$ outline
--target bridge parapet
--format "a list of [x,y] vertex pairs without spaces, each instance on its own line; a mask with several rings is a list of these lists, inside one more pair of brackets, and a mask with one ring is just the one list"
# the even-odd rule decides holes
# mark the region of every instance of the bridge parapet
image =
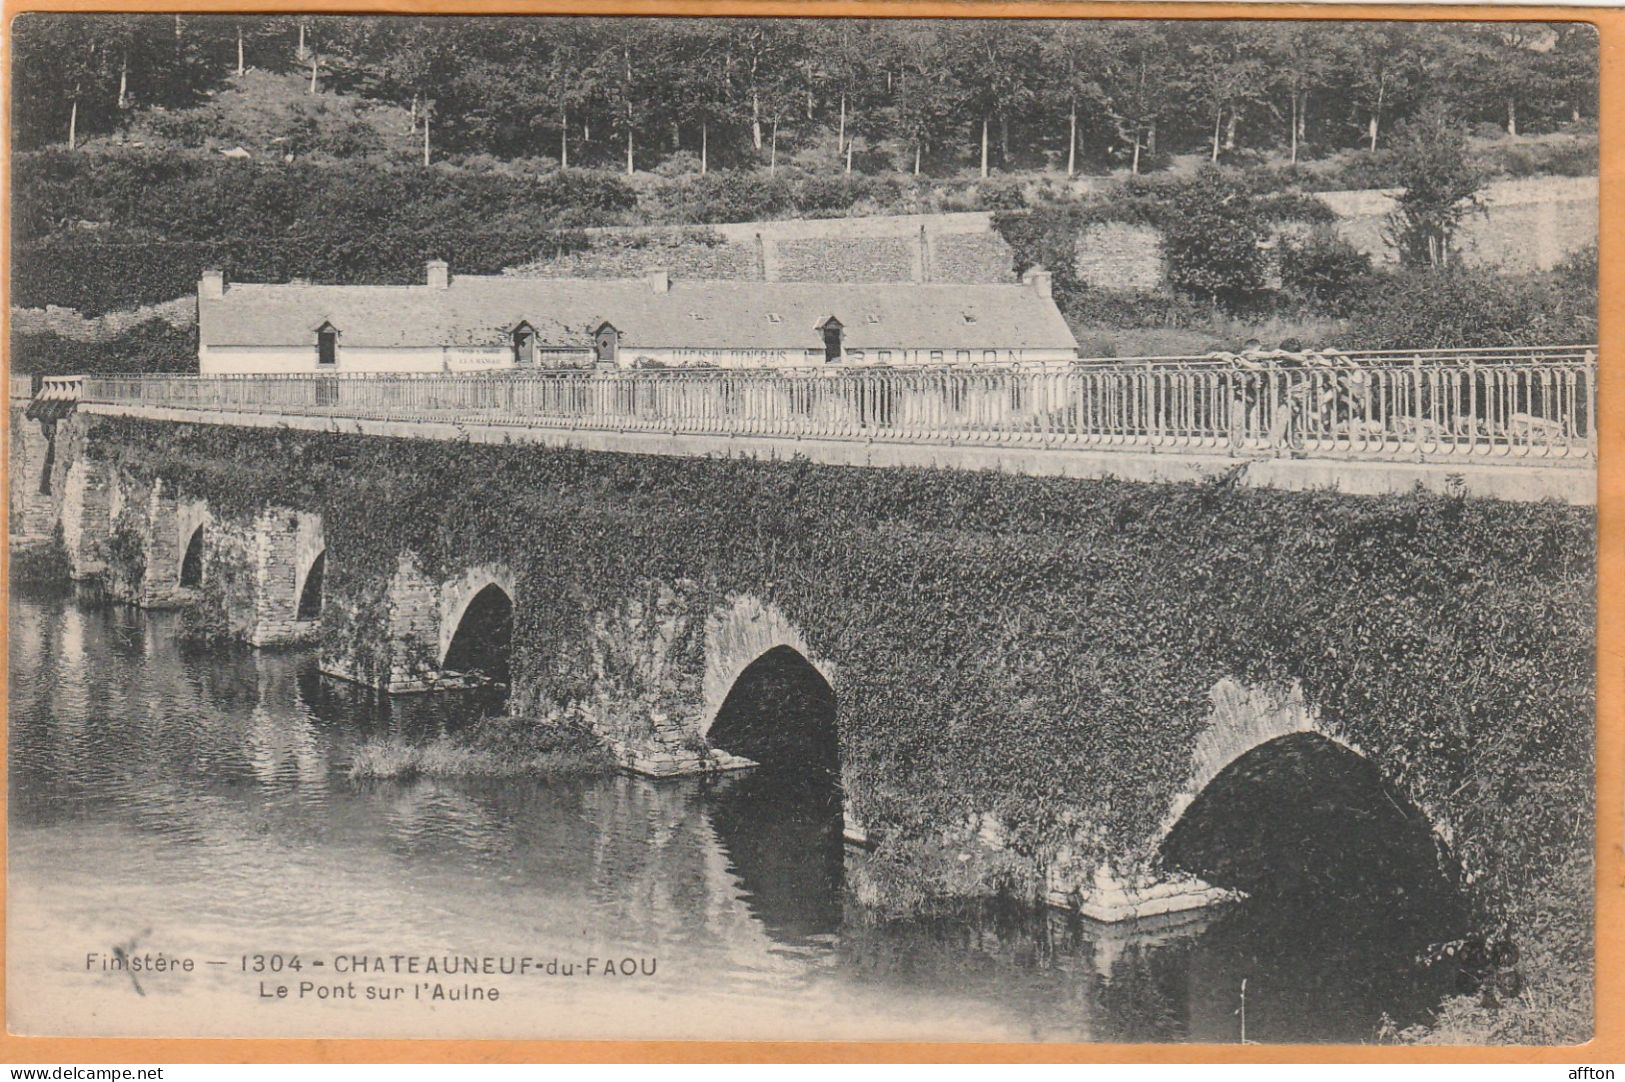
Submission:
[[187,412],[490,425],[542,429],[907,444],[1218,454],[1250,458],[1312,458],[1415,462],[1594,464],[1596,444],[1596,349],[1582,346],[1510,350],[1222,355],[1017,366],[841,367],[795,369],[552,371],[491,374],[301,374],[297,375],[85,377],[80,400],[110,412],[151,406]]

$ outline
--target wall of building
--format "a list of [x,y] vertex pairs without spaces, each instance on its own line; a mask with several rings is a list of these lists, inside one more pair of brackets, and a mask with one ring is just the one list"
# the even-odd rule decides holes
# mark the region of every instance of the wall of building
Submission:
[[200,373],[206,375],[221,375],[267,373],[321,373],[470,371],[512,365],[511,349],[504,348],[448,350],[442,347],[361,348],[344,346],[341,338],[335,366],[319,366],[314,340],[308,348],[241,346],[200,346]]
[[723,368],[822,367],[826,365],[832,370],[845,366],[874,365],[912,366],[951,363],[1037,363],[1076,360],[1076,351],[1071,349],[986,348],[970,349],[895,346],[890,348],[846,349],[839,364],[827,363],[823,348],[809,348],[805,350],[735,350],[629,346],[622,344],[618,362],[623,366],[633,366],[640,360],[649,360],[668,367],[707,366]]

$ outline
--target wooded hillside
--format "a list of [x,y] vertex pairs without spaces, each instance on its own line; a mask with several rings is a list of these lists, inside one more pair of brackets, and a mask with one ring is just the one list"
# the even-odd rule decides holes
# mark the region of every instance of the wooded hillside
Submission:
[[[19,148],[66,144],[121,128],[139,106],[192,107],[248,69],[299,73],[309,91],[340,90],[405,110],[413,153],[426,157],[471,153],[638,170],[780,163],[789,154],[811,155],[845,171],[1024,168],[1045,165],[1072,173],[1114,166],[1141,173],[1171,152],[1205,151],[1214,161],[1277,150],[1291,163],[1349,146],[1379,150],[1392,126],[1428,103],[1444,104],[1464,121],[1519,134],[1592,118],[1596,114],[1598,46],[1594,29],[1583,23],[1134,22],[532,18],[31,14],[15,23],[14,132]],[[351,152],[383,151],[381,143],[358,131]]]

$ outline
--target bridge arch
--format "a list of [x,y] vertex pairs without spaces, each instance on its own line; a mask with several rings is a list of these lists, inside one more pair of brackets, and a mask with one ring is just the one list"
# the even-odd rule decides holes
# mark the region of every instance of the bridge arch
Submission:
[[[740,595],[707,618],[705,632],[705,668],[702,683],[703,703],[698,730],[701,737],[708,736],[723,706],[748,668],[776,650],[783,649],[791,652],[817,674],[833,694],[837,686],[835,668],[813,652],[800,632],[777,607],[750,595]],[[775,658],[788,660],[782,653]]]
[[1302,733],[1316,734],[1364,758],[1364,752],[1328,730],[1306,703],[1301,688],[1295,684],[1286,690],[1249,687],[1227,677],[1218,681],[1209,693],[1212,710],[1208,726],[1197,739],[1187,780],[1175,797],[1159,828],[1156,840],[1159,846],[1200,794],[1227,768],[1256,749],[1284,737]]
[[477,674],[486,690],[499,698],[485,705],[499,707],[506,702],[511,682],[512,631],[515,606],[515,586],[511,572],[499,565],[486,565],[472,569],[442,585],[438,667],[444,673]]
[[440,590],[439,636],[437,659],[444,666],[457,633],[472,603],[489,587],[495,587],[513,605],[517,598],[515,579],[510,569],[500,564],[486,564],[470,568],[462,574],[443,583]]

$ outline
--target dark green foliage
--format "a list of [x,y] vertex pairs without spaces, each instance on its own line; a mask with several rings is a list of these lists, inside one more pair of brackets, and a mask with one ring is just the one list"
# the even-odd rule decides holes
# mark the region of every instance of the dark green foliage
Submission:
[[1195,326],[1201,325],[1208,313],[1188,298],[1165,292],[1130,292],[1093,289],[1083,291],[1063,304],[1063,312],[1072,324],[1111,328],[1129,328]]
[[69,556],[63,541],[59,525],[50,541],[10,551],[8,567],[9,577],[12,585],[62,586],[70,581],[72,568]]
[[1147,225],[1162,231],[1169,283],[1180,294],[1229,309],[1254,309],[1267,295],[1268,256],[1261,246],[1274,226],[1288,222],[1322,224],[1335,217],[1323,201],[1297,192],[1257,191],[1239,178],[1206,167],[1193,178],[1136,178],[1088,201],[1048,199],[1029,209],[1002,210],[992,215],[992,228],[1012,247],[1014,272],[1018,275],[1036,264],[1052,271],[1057,301],[1068,314],[1084,320],[1091,303],[1076,270],[1076,247],[1090,225],[1113,222]]
[[1255,307],[1267,292],[1268,259],[1263,247],[1271,220],[1258,200],[1213,169],[1204,169],[1192,182],[1173,191],[1161,223],[1169,283],[1175,290],[1231,311]]
[[1373,270],[1370,257],[1328,228],[1320,227],[1301,237],[1289,235],[1282,237],[1278,247],[1278,261],[1283,291],[1287,297],[1313,311],[1335,316],[1347,315],[1356,308],[1366,292],[1372,285]]
[[978,189],[979,201],[984,209],[1002,211],[1021,209],[1027,205],[1025,185],[1020,179],[1005,178],[997,181],[984,182]]
[[872,201],[883,206],[893,205],[898,197],[897,186],[890,182],[858,174],[809,174],[802,179],[797,187],[796,197],[799,213],[810,217],[837,216],[862,201]]
[[236,638],[222,607],[210,599],[204,602],[186,605],[181,608],[176,633],[177,640],[184,644],[217,650],[241,645],[240,641]]
[[523,176],[358,164],[281,166],[134,153],[88,157],[49,152],[17,158],[14,192],[18,239],[13,251],[13,303],[26,308],[58,303],[91,315],[193,293],[201,269],[215,265],[239,281],[283,281],[296,276],[327,282],[376,283],[420,281],[425,259],[446,258],[462,273],[491,273],[544,256],[581,249],[587,241],[576,227],[615,219],[635,205],[635,195],[616,177],[572,171]]
[[[1221,160],[1244,166],[1267,154],[1345,153],[1368,144],[1366,111],[1379,110],[1383,149],[1311,171],[1326,184],[1343,177],[1383,187],[1387,129],[1431,101],[1451,101],[1484,133],[1502,130],[1511,93],[1521,133],[1582,127],[1596,118],[1598,42],[1585,24],[1535,24],[1499,40],[1474,24],[1327,23],[1309,30],[1268,24],[1012,20],[973,34],[965,27],[897,20],[649,20],[570,17],[499,19],[193,15],[188,17],[30,13],[16,26],[12,124],[18,146],[29,149],[90,137],[222,149],[239,143],[257,154],[365,155],[401,163],[454,155],[626,167],[629,133],[638,170],[693,171],[702,144],[710,164],[752,168],[793,161],[822,169],[914,169],[917,150],[926,171],[980,166],[983,123],[995,120],[987,163],[1000,171],[1029,166],[1162,170],[1179,154],[1210,151],[1216,107],[1231,121]],[[1504,171],[1518,173],[1546,151],[1505,155]],[[299,26],[307,26],[313,55],[296,51]],[[247,72],[237,73],[237,31],[243,31]],[[1328,105],[1298,117],[1299,95]],[[1582,167],[1553,154],[1553,167]]]
[[1352,314],[1349,331],[1338,344],[1356,348],[1410,349],[1525,345],[1530,343],[1579,344],[1597,341],[1596,278],[1586,275],[1583,256],[1564,272],[1545,275],[1507,276],[1472,268],[1402,270],[1377,276],[1365,298]]
[[483,717],[468,728],[437,736],[427,743],[409,742],[398,735],[372,739],[356,748],[348,771],[352,781],[409,780],[416,777],[530,776],[552,780],[608,774],[615,770],[614,757],[601,737],[584,726],[563,721],[504,716]]
[[795,207],[794,190],[788,179],[759,171],[730,170],[688,177],[676,182],[662,194],[678,222],[694,224],[708,224],[766,219],[784,216]]
[[1090,219],[1084,206],[1073,203],[1048,203],[1029,210],[995,212],[991,218],[992,227],[1012,249],[1012,270],[1018,278],[1032,267],[1039,266],[1052,272],[1052,287],[1058,303],[1066,306],[1085,291],[1077,272],[1076,250],[1080,232]]

